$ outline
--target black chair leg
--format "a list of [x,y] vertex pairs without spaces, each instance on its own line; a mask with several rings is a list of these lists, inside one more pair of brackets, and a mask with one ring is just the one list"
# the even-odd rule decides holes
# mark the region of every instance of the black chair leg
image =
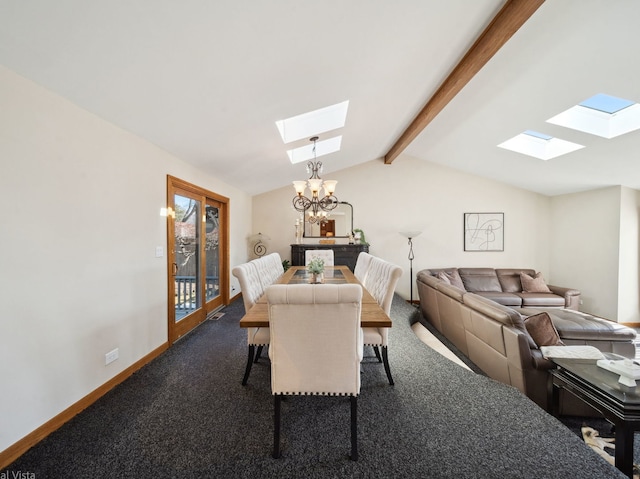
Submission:
[[261,345],[259,345],[255,356],[254,363],[257,363],[259,358],[261,357],[262,349],[263,351],[263,346]]
[[248,356],[247,363],[244,376],[242,381],[242,385],[245,386],[247,383],[248,379],[252,366],[254,355],[254,349],[255,349],[253,345],[248,346]]
[[381,359],[380,352],[378,346],[373,346],[373,348],[375,355],[379,362],[383,362],[382,357]]
[[281,411],[281,402],[282,396],[277,393],[274,397],[274,439],[273,452],[272,456],[275,460],[280,457],[280,433]]
[[382,346],[382,354],[384,365],[385,371],[390,385],[394,386],[394,382],[393,379],[391,375],[389,363],[388,358],[388,349],[386,346]]
[[351,454],[350,458],[354,461],[358,461],[357,433],[357,396],[351,396]]

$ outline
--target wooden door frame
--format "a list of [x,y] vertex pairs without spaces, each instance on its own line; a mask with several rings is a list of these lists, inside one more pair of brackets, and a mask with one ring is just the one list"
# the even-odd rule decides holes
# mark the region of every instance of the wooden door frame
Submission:
[[[169,205],[173,205],[173,196],[178,190],[182,190],[200,198],[203,207],[207,205],[207,200],[212,200],[220,204],[219,213],[220,228],[219,245],[220,268],[219,272],[220,294],[223,305],[229,305],[229,198],[223,196],[170,175],[167,175],[167,269],[167,290],[168,306],[167,323],[169,344],[173,344],[177,340],[207,319],[207,315],[215,309],[206,303],[204,291],[200,292],[202,299],[202,306],[192,314],[194,318],[183,324],[175,323],[174,280],[175,247],[174,230],[175,212],[171,210]],[[201,265],[201,271],[206,275],[206,268],[204,267],[205,255],[201,253],[200,257]],[[202,232],[204,230],[203,217],[201,213]]]

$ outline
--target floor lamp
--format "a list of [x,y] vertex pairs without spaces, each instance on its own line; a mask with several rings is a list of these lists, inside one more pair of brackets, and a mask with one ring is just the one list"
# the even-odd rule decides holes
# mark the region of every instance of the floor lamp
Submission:
[[408,258],[410,262],[410,304],[413,305],[413,269],[412,265],[414,257],[413,246],[412,239],[416,237],[421,234],[421,231],[410,231],[406,232],[401,232],[400,234],[408,238],[408,242],[409,248]]

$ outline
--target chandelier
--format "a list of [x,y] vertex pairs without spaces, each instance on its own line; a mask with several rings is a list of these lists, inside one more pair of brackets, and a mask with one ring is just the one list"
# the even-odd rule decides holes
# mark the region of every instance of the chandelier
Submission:
[[[338,199],[334,196],[337,181],[333,180],[322,180],[319,175],[322,171],[322,163],[316,160],[316,143],[318,139],[317,136],[310,139],[313,143],[313,149],[314,161],[308,161],[307,166],[307,173],[311,175],[308,180],[296,181],[292,181],[297,194],[293,199],[293,205],[296,210],[303,213],[308,212],[308,222],[321,224],[327,222],[327,214],[336,207],[338,203]],[[304,193],[307,186],[311,193],[311,198],[306,197]],[[324,196],[320,198],[320,190],[324,187]]]

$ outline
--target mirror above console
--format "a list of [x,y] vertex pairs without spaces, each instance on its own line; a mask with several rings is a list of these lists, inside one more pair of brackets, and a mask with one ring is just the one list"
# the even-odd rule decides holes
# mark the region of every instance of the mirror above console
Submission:
[[348,238],[353,230],[353,208],[351,204],[347,202],[338,202],[338,205],[332,210],[327,213],[327,219],[321,223],[310,223],[307,216],[305,214],[304,230],[302,235],[306,238]]

